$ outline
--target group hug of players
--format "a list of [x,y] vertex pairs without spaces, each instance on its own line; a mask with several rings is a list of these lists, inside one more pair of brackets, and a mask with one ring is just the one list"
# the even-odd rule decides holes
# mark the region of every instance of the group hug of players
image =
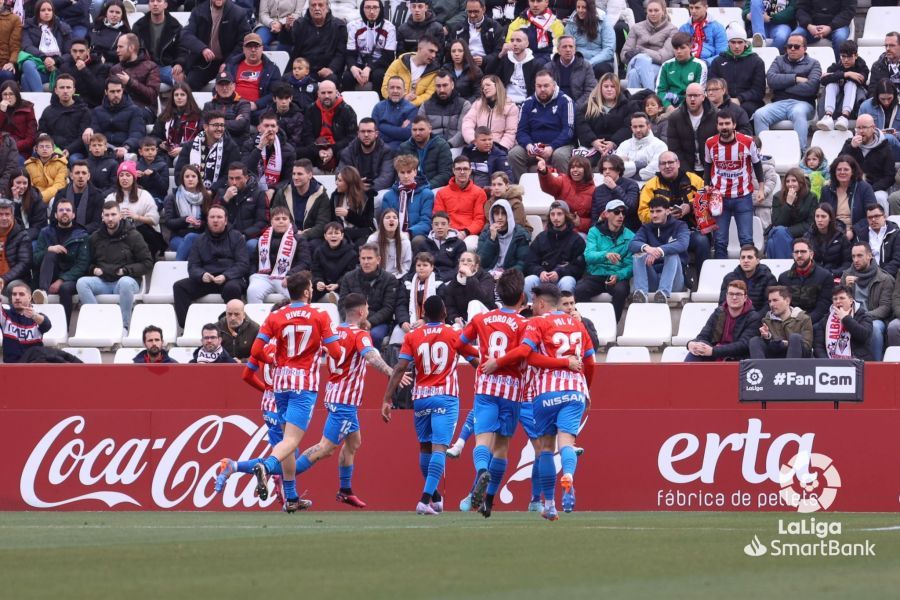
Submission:
[[[382,406],[383,421],[391,422],[392,399],[398,387],[411,384],[415,427],[420,446],[419,465],[425,483],[416,514],[436,515],[443,511],[443,499],[437,491],[459,415],[459,395],[456,368],[461,355],[477,368],[473,414],[476,445],[473,453],[476,475],[467,505],[489,518],[495,496],[506,472],[509,442],[519,422],[536,450],[531,510],[539,511],[546,520],[557,521],[555,454],[558,448],[561,464],[562,510],[570,513],[575,507],[574,476],[578,459],[574,445],[588,400],[595,353],[583,323],[559,310],[560,291],[554,284],[544,283],[534,288],[531,319],[519,314],[525,302],[523,273],[514,269],[503,272],[495,287],[502,307],[476,316],[460,332],[445,323],[446,309],[440,296],[431,296],[423,303],[424,323],[406,335],[393,370],[383,360],[364,327],[368,313],[366,298],[358,293],[341,297],[339,305],[344,322],[336,328],[327,314],[311,306],[312,284],[309,272],[296,273],[286,279],[291,302],[273,311],[262,325],[243,379],[263,392],[262,409],[272,450],[268,457],[238,462],[227,458],[220,461],[215,489],[221,493],[229,476],[237,472],[254,474],[258,496],[268,499],[270,475],[285,513],[309,508],[312,502],[297,495],[295,478],[340,447],[338,501],[360,508],[367,506],[352,490],[353,458],[361,443],[357,411],[361,402],[367,364],[389,377]],[[297,451],[310,422],[319,387],[319,358],[327,353],[330,374],[323,399],[328,413],[321,441],[302,451]]]

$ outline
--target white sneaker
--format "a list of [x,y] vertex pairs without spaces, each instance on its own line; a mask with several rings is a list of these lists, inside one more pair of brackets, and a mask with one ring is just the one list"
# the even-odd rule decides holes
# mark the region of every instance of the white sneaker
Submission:
[[816,125],[819,130],[826,131],[831,131],[835,129],[835,123],[832,117],[826,114],[818,121]]
[[454,459],[459,458],[463,449],[465,445],[465,440],[457,439],[454,443],[446,452],[447,457]]
[[755,33],[752,38],[752,46],[759,48],[766,46],[766,41],[764,36],[758,33]]
[[849,121],[846,117],[842,115],[835,121],[834,125],[834,129],[840,131],[847,131],[849,128]]
[[439,513],[433,510],[429,504],[421,503],[423,502],[418,502],[416,508],[416,514],[421,515],[426,515],[433,516]]

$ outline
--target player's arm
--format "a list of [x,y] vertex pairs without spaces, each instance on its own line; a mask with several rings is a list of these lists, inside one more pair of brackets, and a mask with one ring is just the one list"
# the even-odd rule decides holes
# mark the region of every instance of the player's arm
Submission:
[[251,348],[251,357],[255,359],[258,363],[273,364],[275,363],[276,340],[272,339],[260,330]]
[[472,345],[477,338],[477,333],[471,321],[466,327],[454,340],[453,347],[459,354],[463,356],[466,360],[473,368],[477,368],[479,364],[480,352]]
[[259,365],[255,359],[251,357],[245,365],[242,374],[242,380],[259,391],[265,391],[266,388],[265,383],[260,380],[260,376]]
[[322,344],[331,358],[336,361],[340,361],[341,357],[341,347],[339,343],[340,338],[329,316],[322,312],[319,316],[320,320]]
[[[393,369],[386,363],[378,350],[370,347],[361,354],[368,364],[389,378],[393,375]],[[399,387],[406,387],[411,383],[412,379],[409,373],[405,372],[404,373],[399,384]]]
[[580,371],[582,367],[582,362],[580,358],[575,356],[561,358],[553,357],[545,355],[539,352],[531,352],[527,358],[527,364],[540,368],[553,369],[567,369],[575,371]]
[[405,374],[412,357],[401,355],[390,376],[383,400],[382,409],[382,415],[383,419],[386,423],[390,422],[391,418],[392,398],[398,387],[402,378]]

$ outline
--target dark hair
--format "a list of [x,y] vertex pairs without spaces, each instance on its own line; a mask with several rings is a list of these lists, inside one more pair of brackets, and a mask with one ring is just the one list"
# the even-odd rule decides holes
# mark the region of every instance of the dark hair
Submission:
[[782,202],[785,202],[787,195],[786,181],[788,177],[793,177],[798,183],[797,201],[802,202],[809,193],[809,182],[804,172],[798,167],[793,167],[785,173],[782,183],[783,183],[781,197]]
[[424,303],[423,310],[425,318],[429,322],[442,322],[446,311],[444,302],[440,295],[435,294],[427,298]]
[[146,342],[146,338],[148,333],[158,333],[162,341],[164,338],[163,334],[163,330],[159,327],[155,325],[148,325],[143,329],[142,334],[142,339],[145,344]]
[[97,17],[93,20],[92,31],[99,31],[103,25],[103,23],[106,18],[109,8],[114,5],[120,7],[122,14],[121,20],[122,24],[119,33],[121,35],[125,33],[131,33],[131,28],[128,21],[126,8],[122,0],[107,0],[103,5]]
[[539,297],[550,302],[553,307],[558,306],[560,299],[560,291],[557,285],[552,283],[540,283],[532,289],[533,297]]
[[851,39],[847,39],[840,44],[839,49],[839,55],[846,55],[850,56],[858,54],[858,47],[857,42]]
[[249,176],[249,171],[246,165],[241,162],[235,161],[228,164],[227,171],[236,171],[240,170],[245,176]]
[[474,133],[475,137],[482,136],[482,135],[493,136],[493,134],[490,128],[482,125],[475,128]]
[[293,98],[293,89],[289,83],[283,82],[277,82],[272,85],[271,89],[272,93],[275,98]]
[[691,35],[688,33],[680,31],[676,31],[671,38],[671,44],[672,48],[679,48],[685,46],[689,46],[691,43]]
[[845,294],[848,298],[853,299],[854,295],[850,288],[847,285],[839,284],[834,286],[832,293],[832,298],[836,297],[836,296],[841,294]]
[[375,124],[377,130],[377,124],[375,120],[373,118],[369,117],[365,117],[361,119],[360,120],[358,124],[358,125],[367,124]]
[[866,255],[872,255],[872,251],[870,246],[868,242],[863,242],[858,239],[851,244],[851,254],[853,249],[857,247],[864,247]]
[[863,172],[858,162],[851,155],[841,154],[832,162],[830,168],[831,182],[831,186],[836,189],[838,187],[837,174],[836,176],[838,163],[846,162],[851,168],[851,184],[862,180],[863,176]]
[[[206,215],[213,201],[213,197],[212,192],[203,185],[203,173],[200,165],[189,164],[184,166],[178,174],[176,180],[178,186],[184,186],[184,174],[189,171],[194,173],[197,177],[198,181],[198,190],[203,199],[201,202],[201,218]],[[179,203],[174,202],[176,209]],[[177,189],[174,193],[173,194],[177,193]]]
[[[35,189],[33,186],[30,175],[25,169],[15,168],[9,175],[3,197],[13,199],[12,189],[14,180],[20,177],[25,177],[27,181],[27,186],[22,198],[21,207],[22,213],[28,215],[31,211],[32,204],[35,200]],[[37,200],[42,201],[41,195],[37,192]]]
[[431,221],[432,219],[432,221],[436,218],[442,218],[448,221],[449,223],[450,219],[450,218],[448,213],[444,211],[435,211],[432,215]]
[[360,254],[365,251],[373,252],[376,256],[380,258],[381,254],[378,244],[371,242],[367,242],[359,247],[358,254]]
[[207,323],[202,327],[201,332],[206,331],[215,331],[220,338],[222,336],[221,331],[216,323]]
[[189,121],[198,121],[201,117],[201,110],[194,97],[190,86],[186,81],[175,82],[163,109],[158,119],[159,122],[164,123],[174,119],[178,109],[175,104],[174,97],[174,92],[177,90],[183,91],[187,96],[183,119]]
[[119,206],[117,202],[113,200],[112,200],[104,202],[102,207],[102,211],[104,211],[114,209],[119,210]]
[[[451,41],[447,48],[447,56],[451,65],[453,64],[450,55],[450,51],[455,44],[461,45],[463,49],[463,63],[462,75],[471,82],[478,82],[482,77],[482,71],[475,63],[467,41],[461,38],[456,38]],[[447,72],[442,69],[438,74],[439,78],[444,73],[452,78],[452,74]]]
[[266,120],[273,120],[277,122],[278,118],[276,114],[273,110],[268,110],[262,114],[259,118],[259,124]]
[[157,147],[159,141],[155,137],[148,135],[141,138],[137,147],[142,148],[146,146],[150,146]]
[[417,114],[413,119],[412,122],[414,124],[421,123],[425,123],[429,125],[429,128],[431,128],[431,123],[427,116],[421,114]]
[[458,163],[465,163],[471,165],[471,159],[467,156],[466,156],[462,154],[458,156],[453,160],[453,165],[456,165]]
[[[422,262],[430,264],[433,266],[435,265],[435,259],[432,253],[424,251],[417,253],[414,259],[414,264],[417,263]],[[470,0],[468,1],[474,1]]]
[[[592,168],[589,159],[583,156],[573,156],[570,160],[567,169],[568,173],[571,173],[572,166],[579,166],[583,169],[582,180],[576,183],[592,183],[593,181]],[[572,179],[571,175],[568,176]]]
[[746,251],[752,251],[756,258],[760,258],[760,250],[753,244],[745,244],[740,247],[740,252],[742,253]]
[[521,271],[516,268],[505,270],[497,281],[496,288],[497,294],[500,300],[505,306],[510,307],[516,305],[520,300],[522,296],[524,288],[524,277]]
[[90,166],[86,159],[81,159],[70,163],[69,168],[71,173],[74,168],[79,166],[84,167],[90,169]]
[[293,216],[287,206],[283,205],[276,205],[270,209],[269,215],[269,219],[271,223],[271,219],[278,215],[287,215],[291,223],[295,222]]
[[880,204],[876,203],[875,204],[871,204],[865,207],[865,209],[866,213],[867,213],[873,210],[879,211],[883,216],[885,213],[884,209]]
[[549,77],[554,80],[554,84],[556,81],[556,79],[551,72],[547,69],[540,69],[534,76],[534,80],[535,82],[537,78],[542,76]]
[[669,201],[666,197],[659,195],[655,195],[648,203],[648,209],[661,208],[668,209],[670,205]]
[[417,44],[417,47],[421,46],[426,43],[429,43],[439,50],[441,46],[438,41],[435,37],[429,34],[425,34],[420,37]]
[[726,289],[729,288],[734,287],[741,290],[746,294],[748,290],[747,284],[743,281],[739,279],[735,279],[728,282]]
[[602,167],[604,163],[609,163],[615,171],[617,171],[620,177],[624,175],[625,170],[625,166],[624,162],[620,156],[612,154],[608,154],[601,159],[600,163],[602,172]]
[[227,117],[223,111],[212,109],[204,109],[201,114],[201,121],[205,124],[214,119],[224,119]]
[[647,124],[650,125],[650,118],[645,112],[641,111],[635,111],[630,117],[629,121],[636,119],[634,118],[639,118],[644,119]]
[[561,298],[565,298],[574,297],[574,292],[569,290],[561,290],[560,292],[560,296]]
[[8,89],[10,89],[14,94],[16,98],[15,104],[11,107],[12,110],[25,106],[31,106],[34,104],[29,101],[23,100],[20,85],[13,80],[8,80],[0,84],[0,93]]
[[314,169],[312,163],[309,159],[305,158],[301,158],[294,161],[292,168],[301,168],[308,172],[308,173],[312,173]]
[[[49,4],[53,10],[53,14],[50,22],[49,22],[52,27],[56,24],[57,15],[52,0],[39,0],[35,3],[33,11],[34,17],[34,22],[36,25],[40,25],[40,13],[41,9],[44,4]],[[124,16],[124,10],[123,13]]]
[[874,92],[872,95],[875,103],[878,103],[878,96],[884,94],[889,94],[893,97],[892,102],[896,101],[898,93],[892,81],[888,78],[882,78],[874,85]]
[[[792,242],[792,250],[795,249],[798,244],[802,244],[806,245],[809,250],[813,250],[812,244],[810,240],[801,236],[800,238],[795,238]],[[826,206],[830,209],[830,205],[823,203],[818,206],[817,209]],[[831,214],[833,215],[833,211]],[[833,227],[833,220],[832,225]]]
[[339,312],[345,320],[348,312],[359,308],[367,304],[367,299],[362,293],[350,293],[339,298],[338,306]]
[[312,283],[312,275],[308,269],[289,274],[286,280],[286,284],[291,300],[296,301],[302,300],[305,292],[311,289]]
[[[397,209],[391,208],[385,208],[379,217],[377,223],[377,243],[379,247],[379,254],[387,259],[389,245],[394,245],[396,262],[396,269],[398,273],[403,273],[402,268],[402,244],[403,240],[402,231],[402,224],[399,223],[399,213]],[[396,214],[398,221],[398,226],[394,233],[393,237],[388,237],[388,233],[384,225],[385,216],[390,213]]]
[[[570,22],[574,22],[578,33],[586,37],[592,41],[596,40],[599,33],[599,21],[594,2],[589,0],[584,0],[588,7],[585,18],[581,19],[577,16],[577,11],[574,10],[570,16]],[[574,5],[577,9],[577,0]]]
[[[358,214],[362,214],[365,208],[368,198],[365,191],[361,176],[356,168],[351,166],[346,166],[337,172],[337,177],[341,178],[346,188],[344,195],[347,199],[349,209]],[[338,199],[340,192],[335,191],[335,197]]]
[[339,231],[343,234],[345,229],[342,223],[335,221],[331,221],[326,224],[324,228],[324,232],[334,229]]
[[766,289],[766,295],[767,297],[773,293],[778,293],[781,297],[786,299],[790,301],[792,298],[792,293],[789,287],[780,285],[776,285],[770,286]]
[[728,106],[724,108],[721,108],[717,111],[716,116],[717,121],[726,119],[732,121],[733,124],[736,120],[733,113]]

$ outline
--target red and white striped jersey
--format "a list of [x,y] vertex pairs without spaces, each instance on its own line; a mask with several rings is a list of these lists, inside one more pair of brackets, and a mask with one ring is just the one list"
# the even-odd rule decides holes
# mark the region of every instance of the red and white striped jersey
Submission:
[[412,394],[412,400],[439,395],[448,395],[458,398],[458,383],[456,369],[459,355],[455,349],[459,335],[448,325],[441,323],[428,323],[408,333],[405,337],[398,357],[415,363],[416,379]]
[[[464,328],[460,337],[463,343],[470,344],[477,340],[482,360],[498,358],[520,346],[529,320],[512,310],[501,308],[477,315]],[[480,365],[477,372],[475,393],[494,396],[518,402],[523,400],[523,364],[514,364],[500,369],[489,375],[483,373]]]
[[367,365],[365,354],[374,350],[370,334],[354,325],[352,326],[343,325],[338,327],[338,331],[340,351],[340,360],[336,361],[329,356],[330,377],[325,390],[324,402],[360,406],[361,402]]
[[328,314],[304,303],[294,302],[270,314],[259,330],[258,337],[267,343],[274,338],[276,342],[276,366],[273,385],[275,392],[306,390],[318,391],[319,383],[319,366],[318,361],[324,345],[337,340],[337,332]]
[[724,199],[744,196],[753,193],[753,164],[760,162],[760,156],[752,137],[739,133],[735,133],[735,139],[729,143],[720,142],[718,135],[710,137],[705,144],[706,149],[705,160],[711,165],[710,176],[711,186],[722,194]]
[[[574,356],[585,358],[594,354],[591,340],[582,323],[576,319],[560,311],[556,311],[529,320],[523,342],[531,347],[533,351],[552,357],[563,358]],[[552,369],[529,367],[530,379],[526,399],[530,400],[547,392],[576,391],[588,394],[588,387],[584,374],[566,369]]]
[[254,373],[254,377],[265,386],[261,400],[261,411],[266,412],[277,412],[273,387],[273,369],[271,365],[263,363],[261,371],[259,362],[251,356],[248,360],[247,367],[251,369]]

